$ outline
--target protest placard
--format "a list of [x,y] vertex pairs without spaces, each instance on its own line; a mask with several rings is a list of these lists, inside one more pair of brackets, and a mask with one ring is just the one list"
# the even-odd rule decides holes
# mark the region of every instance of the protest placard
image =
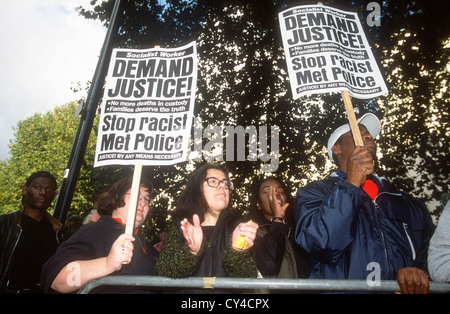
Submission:
[[366,99],[373,98],[389,92],[372,53],[358,17],[356,13],[348,12],[322,5],[303,5],[287,9],[279,13],[279,20],[293,99],[297,99],[303,96],[318,93],[347,91],[352,97]]
[[119,48],[113,50],[106,80],[100,118],[94,166],[115,165],[170,165],[180,162],[185,161],[190,150],[190,136],[192,124],[197,75],[197,57],[195,41],[184,46],[170,49],[166,48],[134,49]]

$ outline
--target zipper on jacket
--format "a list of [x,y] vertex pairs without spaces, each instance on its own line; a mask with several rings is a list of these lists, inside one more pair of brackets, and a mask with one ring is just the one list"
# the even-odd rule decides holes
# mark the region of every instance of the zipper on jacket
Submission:
[[[385,258],[386,269],[389,275],[390,270],[389,269],[389,267],[388,256],[386,246],[385,238],[384,233],[382,229],[381,224],[379,220],[379,216],[378,213],[379,207],[377,203],[376,202],[376,198],[372,201],[373,203],[376,211],[375,215],[376,219],[376,221],[380,230],[380,232],[383,244],[383,247]],[[378,198],[378,195],[377,196]]]
[[380,195],[386,194],[396,196],[401,196],[401,193],[385,192],[387,191],[383,192],[382,192],[378,194],[377,195],[373,201],[375,203],[377,199]]
[[416,254],[414,246],[411,238],[408,231],[408,227],[407,223],[403,222],[403,227],[407,238],[411,249],[412,254],[412,258],[414,262],[416,259]]
[[8,287],[10,282],[9,277],[9,269],[12,259],[14,255],[15,250],[20,239],[22,233],[22,229],[20,225],[18,223],[17,226],[19,229],[19,234],[17,238],[7,262],[5,269],[4,275],[8,277],[4,278],[6,279],[6,286]]
[[[407,231],[407,224],[403,222],[403,226],[411,248],[413,259],[414,261],[416,257],[416,256],[413,244],[411,239]],[[378,210],[379,208],[378,204],[376,202],[379,196],[385,194],[396,196],[401,196],[401,193],[386,192],[382,192],[377,195],[373,201],[372,201],[375,207],[375,210]],[[380,225],[380,230],[381,236],[383,240],[383,247],[385,255],[386,262],[386,266],[388,266],[388,259],[384,234]],[[378,216],[378,214],[375,216],[378,217]],[[378,218],[377,218],[377,220],[378,222]]]
[[60,242],[59,234],[61,229],[59,229],[55,231],[56,243],[57,241],[58,247],[61,243]]

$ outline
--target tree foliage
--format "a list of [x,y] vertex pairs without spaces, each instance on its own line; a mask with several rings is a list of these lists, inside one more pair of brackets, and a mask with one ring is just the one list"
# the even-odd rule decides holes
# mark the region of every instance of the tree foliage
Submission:
[[[77,103],[70,103],[58,107],[44,114],[36,114],[22,121],[14,128],[15,138],[10,144],[10,158],[3,163],[0,169],[0,179],[1,189],[0,200],[2,213],[18,209],[21,205],[21,189],[29,175],[35,171],[44,170],[48,171],[56,177],[59,185],[71,148],[79,120],[73,118]],[[90,170],[85,170],[81,176],[80,184],[74,196],[73,207],[82,209],[90,205],[93,200],[89,197],[92,193],[85,193],[89,188],[90,183],[86,183],[84,178],[90,178]],[[85,156],[88,161],[92,153]]]
[[[345,121],[345,113],[340,95],[323,95],[292,101],[282,46],[277,13],[290,6],[301,4],[301,1],[270,1],[266,0],[230,1],[168,1],[163,6],[143,6],[149,1],[137,1],[123,9],[130,28],[124,25],[118,39],[118,46],[139,47],[151,47],[156,44],[169,47],[193,40],[197,40],[199,56],[199,76],[195,115],[201,118],[203,129],[208,125],[280,126],[280,164],[276,174],[291,182],[295,188],[311,180],[321,177],[331,168],[324,149],[324,142],[333,127]],[[443,7],[430,1],[395,1],[380,2],[380,26],[370,28],[366,22],[371,11],[367,7],[368,1],[327,1],[323,4],[358,13],[390,91],[388,95],[370,100],[353,100],[356,113],[370,111],[382,118],[383,130],[379,138],[379,173],[388,177],[400,188],[409,191],[439,211],[443,205],[432,203],[448,190],[449,154],[446,144],[450,131],[448,116],[448,83],[450,38]],[[235,202],[244,211],[250,182],[260,173],[260,164],[256,162],[228,162],[241,200]],[[156,12],[163,24],[155,23],[137,35],[133,30],[141,25],[133,15],[151,16]],[[107,21],[110,14],[106,7],[114,1],[95,1],[101,4],[93,10],[96,18]],[[129,10],[133,10],[132,17],[128,18]]]
[[[126,1],[122,13],[122,20],[115,47],[146,48],[156,46],[173,47],[195,40],[198,48],[199,68],[194,114],[203,131],[208,126],[256,126],[279,127],[279,168],[274,172],[292,185],[292,193],[308,182],[325,176],[333,166],[327,158],[324,144],[333,128],[345,122],[346,115],[340,94],[324,94],[292,100],[278,21],[278,13],[290,6],[302,4],[301,1],[270,1],[266,0],[230,1],[184,0],[150,1]],[[424,200],[437,215],[443,206],[438,201],[443,193],[448,191],[449,157],[448,140],[450,133],[448,114],[449,94],[448,90],[450,35],[445,26],[446,10],[431,1],[393,1],[381,2],[381,25],[370,27],[366,22],[369,12],[366,5],[371,1],[324,1],[326,5],[357,12],[389,89],[389,94],[376,99],[364,100],[352,99],[357,115],[370,111],[382,118],[382,131],[377,141],[379,148],[379,167],[376,173],[386,176],[400,188]],[[16,194],[26,175],[34,169],[47,168],[60,175],[64,168],[76,128],[69,113],[56,113],[70,106],[55,109],[52,117],[39,115],[19,123],[15,140],[11,147],[11,159],[1,163],[0,174],[3,188],[0,196],[3,210],[18,207],[4,200],[20,199]],[[164,229],[165,220],[185,183],[188,175],[201,160],[191,161],[172,166],[146,167],[144,175],[150,176],[157,191],[152,225],[156,233]],[[110,167],[92,168],[96,131],[94,126],[83,170],[80,177],[71,211],[71,216],[82,217],[92,205],[97,193],[119,177],[131,173],[131,167]],[[247,209],[250,186],[257,177],[267,175],[260,170],[262,161],[226,161],[236,188],[234,192],[234,206],[244,213]],[[94,9],[81,8],[80,13],[87,18],[99,19],[107,26],[115,0],[93,1]],[[203,148],[212,139],[207,137],[201,139]],[[224,144],[223,159],[227,150]],[[225,131],[221,136],[225,141]]]

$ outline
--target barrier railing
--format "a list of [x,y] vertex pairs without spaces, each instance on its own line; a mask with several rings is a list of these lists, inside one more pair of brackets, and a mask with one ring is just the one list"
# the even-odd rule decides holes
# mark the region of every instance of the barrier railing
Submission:
[[[155,289],[157,292],[166,289],[219,289],[236,290],[237,293],[241,290],[255,290],[257,291],[266,289],[275,290],[288,290],[302,292],[357,292],[396,292],[400,291],[399,287],[396,281],[392,280],[383,280],[376,282],[368,282],[364,280],[336,280],[314,279],[290,279],[268,278],[234,278],[212,277],[191,277],[179,279],[174,279],[166,277],[154,276],[107,276],[102,278],[93,280],[84,285],[78,292],[80,294],[87,294],[99,287],[106,286],[123,286]],[[450,293],[450,284],[441,282],[430,282],[429,293]]]

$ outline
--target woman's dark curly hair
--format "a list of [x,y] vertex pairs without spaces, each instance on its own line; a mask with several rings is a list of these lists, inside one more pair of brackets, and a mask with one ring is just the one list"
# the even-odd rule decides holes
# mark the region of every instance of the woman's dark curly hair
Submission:
[[[94,207],[100,215],[112,216],[112,212],[116,209],[125,206],[124,196],[127,191],[131,189],[132,185],[132,177],[127,177],[122,179],[121,179],[108,188],[106,191],[99,195],[95,204]],[[150,198],[151,200],[153,197],[153,185],[149,180],[145,178],[141,178],[140,186],[144,186],[149,190]]]
[[[219,170],[223,172],[227,180],[229,180],[228,170],[224,165],[218,164],[207,163],[198,168],[190,175],[186,185],[179,198],[173,214],[174,219],[179,220],[186,218],[191,221],[194,214],[197,214],[202,222],[204,221],[204,216],[208,206],[205,198],[203,194],[203,184],[206,179],[208,170],[213,169]],[[226,210],[230,209],[231,199],[231,189],[230,192],[230,199]]]

